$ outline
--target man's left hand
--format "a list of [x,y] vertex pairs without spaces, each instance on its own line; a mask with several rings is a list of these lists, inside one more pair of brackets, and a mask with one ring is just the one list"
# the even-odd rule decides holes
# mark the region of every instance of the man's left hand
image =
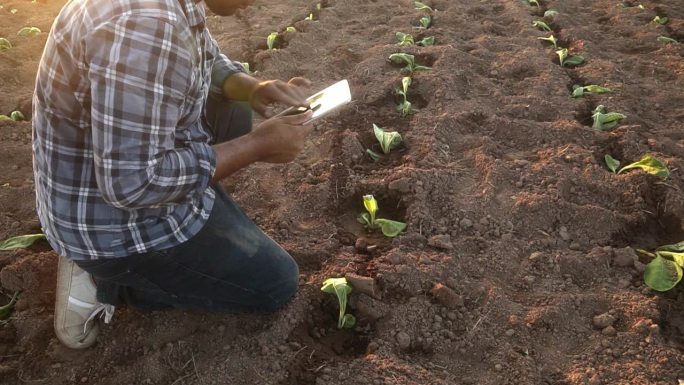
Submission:
[[287,82],[276,80],[262,81],[256,84],[249,95],[248,100],[249,104],[256,112],[265,117],[268,118],[274,115],[273,106],[276,103],[288,106],[297,106],[308,107],[306,100],[307,96],[304,89],[312,84],[308,79],[301,77],[295,77]]

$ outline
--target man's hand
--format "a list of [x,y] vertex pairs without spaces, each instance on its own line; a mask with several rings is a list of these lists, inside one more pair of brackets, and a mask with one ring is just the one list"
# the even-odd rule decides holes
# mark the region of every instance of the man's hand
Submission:
[[307,96],[304,89],[312,83],[307,79],[300,77],[294,77],[288,83],[278,80],[261,81],[257,84],[249,95],[248,99],[249,103],[254,110],[261,115],[268,118],[274,115],[273,108],[274,103],[282,104],[288,107],[293,106],[297,106],[308,107],[306,100]]
[[311,110],[300,114],[273,118],[265,121],[256,127],[249,135],[253,136],[258,143],[260,151],[259,161],[271,163],[285,163],[294,160],[299,153],[303,150],[307,136],[312,129],[312,124],[304,125],[302,124],[311,118],[312,114]]

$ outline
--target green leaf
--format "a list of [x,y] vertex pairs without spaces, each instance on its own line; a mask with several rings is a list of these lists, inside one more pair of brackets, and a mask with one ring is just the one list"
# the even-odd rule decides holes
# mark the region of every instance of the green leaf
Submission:
[[306,20],[313,21],[314,19],[313,13],[310,13],[309,16],[308,16],[303,20]]
[[22,27],[17,33],[18,36],[27,37],[32,37],[37,35],[41,33],[42,32],[39,28],[35,27]]
[[528,4],[538,6],[536,7],[540,7],[540,4],[538,0],[527,0],[528,2]]
[[657,251],[656,254],[671,260],[673,261],[681,267],[684,267],[684,253],[680,252],[666,251]]
[[658,36],[656,40],[661,43],[667,44],[676,43],[678,42],[675,39],[660,35],[662,36]]
[[680,252],[684,252],[684,241],[682,241],[675,244],[665,245],[661,246],[656,249],[656,251],[663,251]]
[[539,40],[542,40],[550,42],[552,45],[553,43],[554,48],[557,48],[557,40],[554,35],[550,35],[549,37],[538,37]]
[[552,18],[558,15],[558,12],[555,10],[550,9],[550,10],[545,11],[544,16],[542,17],[547,18]]
[[383,153],[387,154],[393,149],[400,145],[402,141],[401,135],[397,132],[393,131],[387,132],[378,126],[374,124],[373,125],[374,134],[380,145]]
[[348,297],[352,290],[352,287],[347,283],[346,278],[328,278],[323,283],[321,289],[323,292],[335,294],[337,296],[339,304],[339,309],[338,328],[342,328],[348,325],[347,327],[351,327],[355,322],[355,318],[349,319],[350,318],[345,319],[345,315]]
[[606,109],[603,105],[599,105],[593,112],[592,118],[593,122],[592,128],[603,130],[612,128],[616,126],[620,120],[626,118],[626,116],[622,114],[614,112],[606,113]]
[[584,57],[583,57],[579,55],[574,55],[569,57],[564,61],[563,66],[576,66],[582,64],[584,61]]
[[683,272],[682,271],[682,267],[673,261],[663,258],[658,254],[649,264],[647,264],[644,273],[644,280],[647,285],[654,290],[663,292],[671,289],[681,281]]
[[620,163],[618,160],[614,159],[611,155],[607,154],[604,157],[605,162],[607,166],[613,173],[617,173],[617,168],[619,167]]
[[356,323],[356,318],[351,314],[345,314],[343,317],[342,321],[341,325],[342,324],[341,328],[349,329],[353,328]]
[[623,171],[636,168],[639,168],[648,173],[660,177],[665,178],[669,177],[670,173],[666,166],[662,162],[648,154],[645,154],[639,161],[628,165],[619,170],[618,173],[622,173]]
[[0,242],[0,251],[5,251],[12,250],[20,248],[25,248],[33,244],[37,240],[45,238],[45,234],[31,234],[29,235],[23,235],[10,238]]
[[415,57],[412,55],[404,53],[394,53],[389,56],[389,60],[397,64],[404,64],[408,66],[413,66],[415,61]]
[[430,15],[424,15],[419,21],[421,26],[426,29],[427,29],[431,26],[432,20],[432,19]]
[[556,50],[556,53],[559,58],[559,63],[562,67],[563,66],[568,54],[568,50],[566,48],[563,48]]
[[376,224],[379,225],[383,234],[388,237],[394,237],[398,235],[405,230],[408,226],[404,223],[380,218],[375,220]]
[[406,76],[402,78],[402,86],[403,94],[406,98],[407,96],[409,87],[412,83],[412,79],[410,76]]
[[591,84],[593,85],[588,85],[583,87],[584,93],[593,94],[600,94],[612,92],[612,90],[608,88]]
[[278,36],[278,32],[273,32],[269,34],[267,38],[267,44],[268,50],[273,50],[276,40]]
[[397,107],[397,111],[401,112],[402,117],[406,117],[415,113],[415,111],[412,106],[412,103],[407,100],[403,100]]
[[377,212],[379,208],[377,202],[371,193],[370,195],[365,195],[363,196],[364,206],[369,214],[370,214],[370,219],[369,224],[370,222],[371,227],[375,226],[375,215]]
[[366,149],[366,153],[371,157],[373,161],[378,161],[383,157],[379,154],[378,154],[370,149]]
[[426,47],[434,45],[435,41],[435,37],[433,36],[429,36],[431,37],[426,37],[419,41],[417,44],[421,46]]
[[414,1],[415,9],[420,10],[424,10],[433,11],[433,9],[429,6],[419,1]]
[[9,303],[5,305],[0,307],[0,319],[4,319],[5,318],[9,315],[15,304],[16,303],[19,292],[15,292],[12,297]]
[[11,120],[12,120],[11,117],[8,116],[3,114],[0,114],[0,121]]
[[544,31],[551,32],[552,30],[545,22],[540,20],[537,20],[532,22],[532,26]]
[[25,120],[25,118],[23,114],[19,111],[14,111],[10,114],[10,118],[15,121],[21,121]]
[[242,62],[239,64],[241,64],[246,72],[246,73],[251,75],[252,73],[250,69],[250,66],[248,62]]
[[370,215],[367,213],[361,213],[357,218],[357,222],[358,222],[366,227],[370,229],[374,229],[377,227],[371,222]]
[[0,38],[0,52],[10,49],[12,46],[10,42],[5,38]]
[[295,27],[291,26],[289,26],[286,28],[286,32],[292,33],[297,32]]
[[409,46],[414,44],[414,39],[412,35],[400,32],[396,32],[395,36],[399,42],[398,44],[401,46]]
[[668,23],[669,19],[666,17],[655,16],[653,20],[651,21],[653,22],[660,25],[664,25]]

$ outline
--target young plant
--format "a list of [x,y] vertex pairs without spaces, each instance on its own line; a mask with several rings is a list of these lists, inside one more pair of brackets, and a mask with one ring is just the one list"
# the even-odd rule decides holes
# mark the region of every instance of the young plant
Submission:
[[355,317],[350,314],[345,314],[349,295],[353,288],[347,283],[346,278],[328,278],[323,283],[323,285],[320,290],[327,293],[336,294],[339,304],[338,329],[346,328],[351,328],[355,325],[356,321]]
[[240,63],[246,72],[247,74],[251,75],[253,74],[250,69],[250,66],[248,62],[242,62]]
[[678,42],[675,39],[660,35],[662,36],[658,36],[656,40],[661,43],[667,44],[676,43]]
[[364,206],[368,212],[360,214],[357,220],[370,230],[375,230],[379,228],[386,237],[395,237],[405,230],[407,226],[405,223],[383,219],[376,219],[375,216],[379,208],[377,202],[373,196],[373,195],[363,195]]
[[366,153],[370,156],[373,161],[379,161],[382,157],[381,155],[375,152],[370,149],[366,149]]
[[548,37],[538,37],[539,40],[542,40],[550,42],[554,47],[555,48],[557,49],[558,47],[557,43],[558,41],[553,34]]
[[0,52],[10,49],[12,46],[10,42],[5,38],[0,38]]
[[18,36],[27,37],[32,37],[37,35],[41,33],[42,32],[39,28],[35,27],[22,27],[17,33]]
[[536,20],[532,22],[532,26],[537,28],[543,31],[550,32],[553,30],[548,26],[548,24],[543,21],[539,20]]
[[684,242],[678,242],[680,243],[658,247],[653,253],[639,249],[637,251],[654,259],[646,265],[644,273],[644,280],[647,285],[654,290],[662,292],[670,290],[674,287],[682,280],[684,264]]
[[558,56],[560,65],[564,67],[576,66],[581,64],[584,62],[584,58],[580,55],[576,55],[568,56],[568,51],[565,47],[555,51]]
[[12,120],[9,116],[2,114],[0,114],[0,121],[5,121]]
[[607,166],[612,172],[617,174],[617,171],[621,161],[614,159],[611,155],[607,154],[604,156],[604,160]]
[[414,44],[414,39],[412,35],[400,32],[396,32],[396,34],[395,35],[399,43],[397,44],[400,46],[410,46]]
[[417,42],[417,45],[421,46],[426,47],[434,45],[435,41],[434,35],[429,37],[426,37]]
[[546,11],[545,10],[543,17],[548,19],[553,18],[558,15],[558,11],[551,9]]
[[278,37],[278,32],[273,32],[269,34],[267,38],[267,44],[268,50],[273,50],[274,48],[275,43]]
[[17,121],[24,121],[25,119],[25,117],[19,110],[11,112],[10,117],[12,120]]
[[387,132],[375,124],[373,126],[374,134],[379,143],[383,153],[385,154],[389,154],[391,150],[395,148],[400,145],[402,141],[402,137],[398,132],[392,131]]
[[605,93],[612,92],[610,88],[603,87],[596,85],[589,85],[585,86],[573,85],[573,89],[572,96],[574,98],[581,97],[588,94],[601,94]]
[[666,178],[670,176],[670,173],[666,165],[659,160],[648,154],[644,154],[641,159],[637,162],[632,163],[621,168],[617,173],[619,174],[627,170],[638,168],[648,173],[659,177]]
[[655,16],[652,22],[660,25],[664,25],[668,23],[669,19],[666,17]]
[[430,15],[424,15],[424,16],[420,18],[419,22],[422,28],[427,29],[431,26],[432,22],[432,19]]
[[627,118],[622,114],[614,112],[607,113],[605,107],[602,105],[598,105],[594,110],[592,115],[593,123],[592,128],[602,130],[610,129],[615,127],[621,119]]
[[314,16],[313,13],[311,13],[303,20],[307,20],[312,21],[314,20]]
[[15,304],[17,300],[18,292],[15,292],[12,297],[9,303],[3,306],[0,306],[0,319],[4,319],[5,318],[9,315]]
[[0,242],[0,251],[5,251],[12,250],[20,248],[25,248],[33,244],[37,240],[45,238],[45,234],[31,234],[29,235],[25,235],[9,238]]
[[296,32],[296,28],[293,26],[289,26],[286,28],[286,32],[291,33],[292,33]]
[[433,10],[431,7],[419,1],[414,1],[414,3],[415,9],[420,10],[426,10],[432,12]]
[[538,0],[527,0],[529,5],[536,5],[534,6],[540,7],[540,4]]
[[403,97],[403,101],[398,105],[397,110],[402,113],[403,118],[414,113],[414,110],[412,109],[412,105],[408,100],[408,89],[412,82],[411,76],[406,76],[402,78],[402,88],[397,88],[396,93]]
[[405,72],[411,74],[416,71],[428,70],[432,69],[429,67],[420,65],[415,63],[415,59],[414,55],[407,54],[403,53],[396,53],[389,56],[389,60],[397,64],[405,64],[405,67],[402,68],[402,72]]

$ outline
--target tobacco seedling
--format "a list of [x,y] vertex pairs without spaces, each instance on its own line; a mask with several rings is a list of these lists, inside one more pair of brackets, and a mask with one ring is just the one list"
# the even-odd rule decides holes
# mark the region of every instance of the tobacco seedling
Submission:
[[589,85],[585,86],[573,85],[573,89],[572,96],[574,98],[581,97],[587,94],[601,94],[605,93],[612,92],[610,88],[603,87],[596,85]]
[[0,38],[0,52],[10,49],[12,46],[10,42],[5,38]]
[[662,36],[658,36],[656,40],[661,43],[667,44],[676,43],[678,42],[675,39],[660,35]]
[[25,116],[19,111],[14,111],[10,113],[10,118],[15,121],[23,121],[25,120]]
[[550,9],[550,10],[545,11],[543,17],[546,18],[552,18],[558,15],[558,11]]
[[250,69],[250,66],[248,62],[242,62],[240,63],[246,72],[246,73],[250,75],[253,74]]
[[267,44],[268,50],[273,50],[274,48],[275,43],[278,36],[278,32],[273,32],[269,34],[267,38]]
[[415,63],[415,59],[414,55],[407,54],[403,53],[396,53],[389,56],[389,60],[397,64],[405,64],[405,67],[402,68],[402,72],[405,72],[410,74],[416,71],[431,70],[430,67],[420,65]]
[[12,297],[9,303],[3,306],[0,306],[0,319],[4,319],[5,318],[9,315],[15,304],[17,300],[18,294],[18,292],[15,292]]
[[666,17],[655,16],[652,22],[660,25],[664,25],[668,23],[669,19]]
[[659,160],[648,154],[644,154],[641,159],[637,162],[632,163],[621,168],[617,173],[618,175],[624,171],[637,168],[641,169],[649,174],[664,178],[670,177],[670,173],[666,165]]
[[352,291],[352,287],[348,283],[344,277],[340,278],[329,278],[324,281],[320,290],[327,293],[336,294],[339,304],[338,329],[346,328],[351,328],[355,325],[356,321],[355,317],[350,314],[345,314],[349,295]]
[[662,292],[672,289],[682,280],[684,264],[684,242],[680,242],[676,244],[662,246],[657,248],[654,253],[639,249],[636,250],[642,254],[655,258],[647,264],[644,273],[644,280],[647,285],[654,290]]
[[534,6],[540,7],[540,4],[538,0],[527,0],[529,5],[536,5]]
[[396,93],[403,97],[403,101],[398,105],[397,110],[402,113],[403,118],[414,113],[412,108],[412,104],[408,100],[408,89],[412,82],[411,76],[407,76],[402,78],[402,87],[396,89]]
[[384,219],[376,219],[375,216],[379,208],[377,202],[373,196],[373,195],[363,195],[364,206],[368,212],[360,214],[357,220],[370,230],[380,229],[385,236],[390,237],[395,237],[405,230],[407,226],[405,223]]
[[381,155],[375,152],[370,149],[366,149],[366,153],[370,156],[373,161],[379,161],[382,157]]
[[576,66],[581,64],[584,62],[584,58],[580,55],[576,55],[568,56],[568,50],[565,48],[561,48],[563,49],[556,50],[556,55],[557,54],[559,58],[559,62],[561,66]]
[[552,30],[545,22],[540,20],[537,20],[532,22],[532,26],[537,28],[543,31],[549,32],[553,31]]
[[435,40],[434,36],[429,36],[431,37],[426,37],[417,42],[417,46],[418,45],[425,47],[426,47],[434,45]]
[[427,29],[431,26],[432,23],[432,19],[430,15],[424,15],[419,21],[420,24],[422,28]]
[[400,145],[402,141],[402,137],[398,132],[392,131],[385,131],[374,123],[373,125],[374,134],[379,143],[383,153],[385,154],[389,154],[391,150],[395,148]]
[[557,43],[558,41],[553,34],[548,37],[538,37],[539,40],[542,40],[547,41],[553,44],[554,48],[558,49]]
[[604,156],[604,160],[607,166],[613,173],[617,173],[617,170],[621,162],[615,159],[611,156],[612,155],[607,154]]
[[286,32],[292,33],[296,32],[296,28],[292,26],[288,26],[286,29]]
[[397,44],[400,46],[409,46],[414,44],[414,39],[412,35],[400,32],[396,32],[396,34],[395,35],[399,43]]
[[415,9],[420,10],[426,10],[431,12],[434,11],[431,7],[419,1],[414,1],[414,3]]
[[594,110],[592,115],[593,123],[592,128],[602,130],[610,129],[615,127],[621,119],[627,118],[626,116],[620,113],[614,112],[607,113],[605,107],[602,105],[598,105]]
[[313,13],[310,13],[309,16],[308,16],[303,20],[306,20],[313,21],[314,19]]
[[33,244],[37,240],[46,238],[44,234],[31,234],[29,235],[23,235],[9,238],[0,242],[0,251],[5,251],[12,250],[20,248],[25,248]]
[[42,32],[39,28],[35,27],[22,27],[17,33],[18,36],[28,37],[32,37],[37,35],[41,33]]

